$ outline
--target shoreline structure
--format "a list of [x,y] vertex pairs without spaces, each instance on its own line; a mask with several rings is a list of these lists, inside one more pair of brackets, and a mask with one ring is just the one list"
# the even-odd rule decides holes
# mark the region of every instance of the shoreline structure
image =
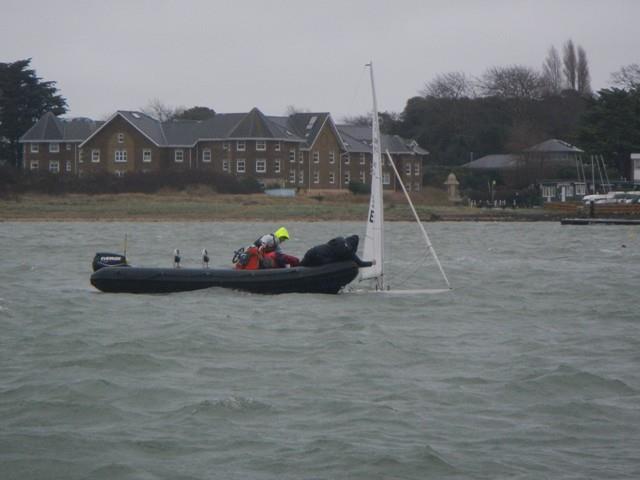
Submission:
[[[68,221],[135,221],[139,222],[224,221],[302,221],[317,222],[340,221],[359,221],[366,217],[368,205],[367,198],[348,194],[340,195],[324,195],[316,193],[289,198],[270,197],[262,194],[246,195],[221,195],[209,192],[194,191],[148,194],[118,194],[96,195],[73,194],[61,195],[23,195],[0,199],[0,222],[29,221],[63,222]],[[483,208],[447,205],[446,201],[436,202],[417,194],[413,199],[421,221],[515,221],[519,222],[542,221],[557,221],[567,214],[538,208]],[[385,195],[385,218],[389,221],[411,221],[413,217],[406,201],[395,195]]]

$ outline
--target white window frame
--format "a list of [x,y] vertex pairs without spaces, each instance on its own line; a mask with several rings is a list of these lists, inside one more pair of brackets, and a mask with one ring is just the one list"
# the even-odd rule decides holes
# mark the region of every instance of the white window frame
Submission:
[[298,176],[298,183],[300,184],[304,184],[304,170],[300,170]]
[[116,177],[121,178],[125,176],[125,170],[115,170],[114,173]]
[[222,147],[223,151],[229,151],[230,149],[230,142],[223,142]]
[[274,151],[279,152],[281,151],[281,143],[280,141],[276,141],[274,145]]
[[69,160],[68,159],[65,163],[65,166],[66,172],[71,172],[72,170],[72,162]]
[[71,144],[67,143],[66,146],[66,150],[69,151],[71,150]]
[[586,195],[586,184],[584,183],[576,183],[575,186],[575,195],[578,196],[582,196]]
[[236,173],[246,173],[246,160],[244,159],[237,159],[236,162]]
[[222,171],[224,172],[228,172],[230,171],[229,164],[229,160],[227,159],[223,159],[222,164]]
[[[127,163],[128,159],[128,155],[127,150],[121,150],[115,150],[114,153],[114,162],[117,163]],[[92,154],[93,156],[93,152],[92,150]]]
[[419,192],[421,188],[421,184],[419,183],[415,183],[414,186],[414,191]]
[[391,183],[391,177],[389,172],[383,172],[382,177],[382,181],[383,185],[390,185]]
[[117,143],[121,144],[124,143],[124,133],[117,133]]
[[35,143],[31,143],[30,148],[30,152],[33,153],[39,153],[39,144]]
[[60,165],[59,160],[49,160],[49,167],[48,169],[50,173],[60,174]]
[[184,150],[182,149],[175,149],[174,152],[174,162],[177,163],[183,163],[184,161]]
[[346,155],[344,157],[344,164],[346,165],[350,165],[350,153],[346,153]]
[[314,151],[313,154],[313,163],[318,164],[320,161],[320,152],[318,151]]
[[143,152],[143,160],[142,158],[143,163],[148,163],[152,162],[152,150],[150,149],[143,149],[142,154]]
[[360,165],[365,165],[366,161],[366,154],[363,152],[361,152],[360,155]]
[[256,140],[255,147],[256,151],[266,151],[267,147],[266,146],[266,141],[264,140]]
[[304,162],[304,152],[299,150],[298,157],[299,164],[303,164]]
[[289,183],[295,184],[296,182],[296,172],[294,169],[290,169],[292,170],[289,170],[289,175],[288,179]]
[[58,143],[49,143],[49,153],[59,153],[60,151],[60,144]]
[[78,151],[78,161],[79,163],[83,163],[84,161],[84,149],[82,148],[81,147]]
[[295,149],[290,149],[289,152],[289,161],[290,163],[294,163],[296,160],[296,154]]
[[275,159],[274,162],[274,172],[276,173],[280,173],[281,171],[281,160],[279,159]]
[[406,187],[407,192],[411,192],[412,190],[412,186],[411,182],[407,182],[405,187]]
[[555,185],[543,185],[542,188],[542,195],[545,199],[549,200],[556,197],[557,193],[557,189]]
[[211,163],[212,159],[212,153],[211,149],[207,148],[202,150],[202,162],[205,163]]
[[329,182],[330,184],[334,184],[335,182],[335,175],[333,171],[329,172]]
[[31,160],[30,163],[30,171],[39,170],[39,160]]
[[351,180],[350,172],[346,171],[344,175],[344,184],[349,184]]
[[266,159],[256,159],[255,168],[255,172],[258,173],[266,173],[267,169],[266,164]]
[[100,150],[98,149],[92,149],[91,152],[91,162],[94,163],[99,163],[101,155],[100,154]]
[[410,163],[406,163],[405,166],[405,175],[410,176],[412,172],[412,165]]
[[313,175],[313,183],[315,184],[319,184],[320,182],[320,173],[318,170],[314,170]]
[[242,152],[246,151],[246,141],[243,141],[239,140],[237,141],[236,142],[236,151],[241,152],[242,150]]
[[365,170],[361,169],[360,172],[360,182],[362,183],[366,183],[366,174]]
[[334,164],[335,162],[335,153],[334,151],[330,151],[329,154],[329,162],[330,164]]
[[420,164],[416,163],[414,165],[414,176],[420,176]]

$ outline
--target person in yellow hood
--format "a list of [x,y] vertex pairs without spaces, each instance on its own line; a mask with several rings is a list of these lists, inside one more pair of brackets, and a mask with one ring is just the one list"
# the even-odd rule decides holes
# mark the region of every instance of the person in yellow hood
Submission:
[[264,235],[255,241],[253,245],[257,246],[262,254],[264,261],[263,263],[265,268],[274,268],[285,267],[286,265],[295,266],[299,265],[299,259],[293,256],[284,254],[281,247],[282,243],[289,239],[289,231],[284,227],[280,227],[275,232]]

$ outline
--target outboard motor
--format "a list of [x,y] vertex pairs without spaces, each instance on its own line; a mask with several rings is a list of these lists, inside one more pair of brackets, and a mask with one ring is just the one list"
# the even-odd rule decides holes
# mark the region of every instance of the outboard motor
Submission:
[[123,267],[128,266],[125,254],[124,255],[113,253],[96,253],[92,263],[92,267],[94,272],[102,268],[110,266],[118,266]]

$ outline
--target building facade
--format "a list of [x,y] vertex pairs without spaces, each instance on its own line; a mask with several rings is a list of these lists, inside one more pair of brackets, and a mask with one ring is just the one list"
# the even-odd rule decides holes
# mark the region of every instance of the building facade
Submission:
[[[121,176],[137,173],[196,170],[230,174],[239,177],[253,177],[266,186],[295,187],[310,190],[346,190],[351,182],[371,183],[371,131],[370,127],[337,126],[329,113],[297,113],[286,117],[266,116],[255,107],[247,113],[216,114],[206,120],[174,120],[161,122],[143,113],[134,111],[118,111],[103,123],[85,119],[63,120],[48,112],[22,137],[25,170],[80,176],[105,173]],[[428,153],[413,142],[397,136],[382,135],[382,150],[390,153],[408,191],[419,191],[422,187],[422,160]],[[386,189],[400,189],[387,158],[383,158],[383,184]]]

